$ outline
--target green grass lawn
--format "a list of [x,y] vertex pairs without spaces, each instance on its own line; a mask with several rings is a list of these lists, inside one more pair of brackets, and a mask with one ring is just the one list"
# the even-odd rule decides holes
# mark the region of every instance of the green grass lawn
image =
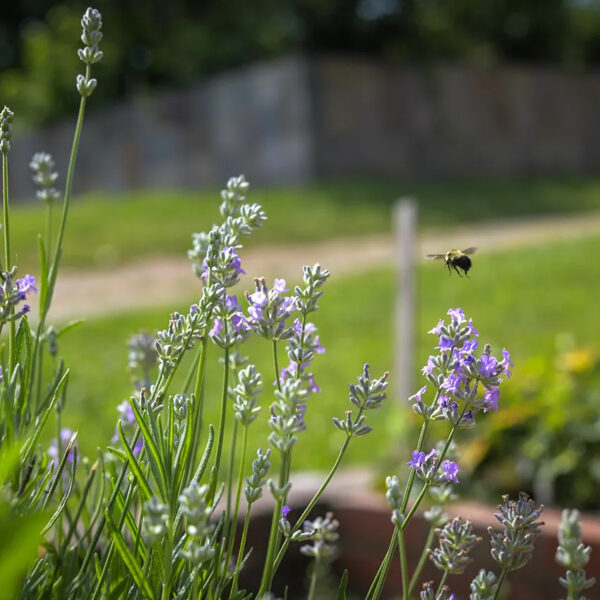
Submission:
[[[450,307],[462,307],[482,334],[481,341],[491,343],[497,356],[504,346],[510,350],[515,363],[514,376],[506,385],[519,381],[519,365],[532,356],[542,354],[552,356],[561,334],[571,334],[579,344],[598,344],[600,333],[597,305],[600,286],[600,236],[521,250],[513,250],[476,256],[470,279],[449,276],[441,263],[426,263],[419,268],[418,358],[415,376],[415,390],[423,384],[418,370],[434,347],[435,337],[425,334]],[[392,315],[394,280],[391,270],[383,269],[350,277],[338,277],[333,273],[314,319],[328,352],[316,358],[313,371],[324,392],[312,396],[307,417],[308,430],[302,434],[295,453],[295,467],[300,468],[328,468],[343,438],[331,423],[331,416],[340,416],[350,407],[347,400],[347,382],[354,380],[367,360],[371,363],[374,376],[392,367]],[[188,302],[183,299],[180,305],[91,320],[72,331],[61,341],[61,351],[72,370],[65,424],[80,430],[81,445],[88,451],[106,443],[113,433],[117,404],[129,395],[129,382],[126,370],[126,339],[143,328],[150,331],[165,327],[171,310],[184,310]],[[383,410],[369,414],[369,422],[376,429],[371,435],[353,441],[348,459],[353,462],[381,463],[403,444],[413,445],[399,436],[411,417],[405,401],[397,403],[392,396]],[[251,427],[251,444],[266,446],[268,409],[273,378],[270,343],[253,338],[245,346],[264,375],[263,413]],[[211,345],[206,399],[209,420],[216,424],[220,392],[221,367],[215,363],[220,351]]]
[[[510,216],[533,215],[600,209],[600,180],[582,180],[572,179],[492,180],[486,179],[448,182],[392,182],[346,181],[342,183],[325,183],[281,189],[275,188],[251,190],[248,198],[263,205],[269,217],[269,224],[250,244],[317,241],[339,236],[353,236],[390,231],[390,208],[396,198],[410,194],[420,202],[420,226],[434,226]],[[118,194],[98,193],[74,198],[67,227],[62,264],[68,267],[89,267],[124,263],[155,255],[183,255],[191,245],[191,232],[207,230],[218,217],[219,192],[196,191],[155,190]],[[45,230],[45,209],[37,203],[14,207],[11,216],[12,243],[22,273],[37,271],[37,233]],[[59,211],[55,209],[55,222]]]

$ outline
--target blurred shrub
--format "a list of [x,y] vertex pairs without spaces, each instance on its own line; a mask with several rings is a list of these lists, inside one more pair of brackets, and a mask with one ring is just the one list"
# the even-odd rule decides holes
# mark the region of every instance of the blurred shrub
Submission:
[[[147,1],[142,5],[135,0],[98,0],[93,4],[102,11],[111,40],[106,40],[102,76],[103,85],[95,101],[113,99],[154,86],[188,85],[202,76],[251,61],[297,51],[361,54],[392,61],[418,61],[454,60],[488,64],[503,60],[580,65],[600,62],[600,0],[489,0],[482,2],[467,0],[238,0],[197,2],[193,0]],[[3,103],[19,106],[19,115],[35,125],[71,112],[71,85],[76,66],[66,60],[76,46],[79,16],[90,0],[28,0],[27,2],[0,2],[0,87],[3,91]]]
[[526,489],[532,492],[543,503],[594,509],[600,508],[598,489],[600,482],[600,354],[596,349],[575,347],[566,339],[560,339],[559,344],[562,349],[553,358],[539,357],[529,360],[506,388],[501,410],[483,424],[484,432],[471,442],[465,452],[473,470],[473,479],[484,483],[487,494],[497,494],[496,490],[515,491]]

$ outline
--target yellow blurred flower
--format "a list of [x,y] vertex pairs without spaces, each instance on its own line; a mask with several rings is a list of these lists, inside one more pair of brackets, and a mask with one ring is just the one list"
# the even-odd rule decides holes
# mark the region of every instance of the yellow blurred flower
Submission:
[[592,370],[596,363],[597,358],[594,352],[589,348],[578,348],[565,353],[560,360],[560,362],[566,371],[577,374],[581,374]]

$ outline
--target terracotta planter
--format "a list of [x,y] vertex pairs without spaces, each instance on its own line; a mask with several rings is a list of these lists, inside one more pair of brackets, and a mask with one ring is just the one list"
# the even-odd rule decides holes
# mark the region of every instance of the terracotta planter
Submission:
[[[363,598],[388,547],[393,528],[390,519],[390,510],[382,493],[371,492],[366,489],[369,476],[360,470],[340,474],[313,512],[315,517],[331,510],[340,523],[339,555],[332,568],[338,582],[344,569],[349,570],[349,588],[354,596]],[[560,510],[546,508],[543,514],[544,526],[531,562],[523,569],[510,573],[504,586],[504,598],[512,600],[542,600],[564,597],[565,591],[557,580],[565,572],[554,561],[557,543],[557,532],[561,517]],[[473,562],[462,576],[449,576],[448,583],[459,599],[469,598],[469,583],[482,567],[498,572],[497,566],[490,556],[488,526],[496,527],[498,523],[493,515],[497,507],[473,502],[452,505],[445,511],[452,515],[470,519],[483,540],[472,552]],[[255,590],[262,571],[264,552],[270,525],[270,503],[265,499],[257,508],[250,532],[249,545],[254,547],[242,583]],[[274,591],[282,596],[285,584],[289,586],[288,595],[290,600],[306,597],[307,569],[309,560],[298,552],[298,545],[291,545],[275,579]],[[587,568],[587,574],[600,578],[600,518],[584,514],[582,521],[584,543],[592,546],[592,556]],[[321,481],[318,476],[303,475],[294,477],[294,486],[289,501],[292,511],[290,521],[298,517]],[[405,536],[410,571],[415,568],[428,527],[421,514],[417,513]],[[401,592],[399,559],[396,553],[384,590],[384,598],[393,598]],[[428,561],[421,580],[439,580],[440,572]],[[600,597],[600,583],[586,594],[590,598]]]

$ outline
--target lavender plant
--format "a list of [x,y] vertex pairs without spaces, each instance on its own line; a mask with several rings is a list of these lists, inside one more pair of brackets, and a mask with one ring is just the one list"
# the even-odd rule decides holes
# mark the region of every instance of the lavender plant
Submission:
[[[67,172],[58,229],[53,228],[52,206],[59,199],[52,156],[36,152],[31,162],[38,198],[48,205],[46,233],[39,236],[40,280],[26,274],[19,278],[11,248],[7,164],[14,114],[6,107],[0,114],[0,145],[3,180],[3,256],[0,262],[0,332],[6,324],[5,352],[0,352],[0,475],[4,487],[0,507],[0,533],[6,534],[11,519],[22,528],[19,541],[26,553],[26,575],[12,577],[20,597],[28,599],[121,598],[173,599],[194,598],[274,598],[273,578],[290,546],[313,559],[308,599],[315,598],[319,581],[334,556],[339,524],[331,513],[316,517],[312,512],[341,465],[351,441],[369,435],[368,411],[379,409],[387,397],[388,373],[374,377],[367,363],[349,389],[350,410],[332,420],[332,431],[339,439],[339,453],[323,482],[296,520],[289,520],[294,452],[306,436],[305,415],[320,390],[312,370],[313,360],[324,352],[313,320],[330,274],[322,265],[304,266],[302,282],[291,290],[285,280],[257,277],[241,304],[231,289],[243,280],[243,239],[257,232],[268,219],[260,205],[248,202],[249,184],[242,175],[230,179],[221,194],[221,221],[206,232],[193,234],[189,259],[202,287],[199,299],[183,314],[174,312],[157,335],[140,334],[130,339],[128,364],[132,377],[132,395],[117,405],[118,418],[112,443],[93,460],[78,455],[77,434],[62,426],[62,412],[68,397],[68,370],[59,356],[59,338],[67,331],[47,323],[62,252],[77,153],[86,103],[97,85],[91,69],[101,59],[102,17],[91,7],[83,14],[80,58],[87,67],[75,82],[81,100]],[[404,600],[412,599],[428,557],[442,572],[439,582],[425,582],[419,596],[425,600],[449,600],[455,597],[446,582],[451,574],[461,573],[470,561],[468,553],[478,541],[468,521],[447,518],[443,507],[454,498],[460,472],[456,439],[459,430],[474,427],[479,416],[498,408],[500,386],[513,367],[506,349],[499,360],[487,345],[479,353],[479,333],[459,308],[448,311],[450,322],[440,321],[432,331],[438,344],[422,371],[429,383],[410,398],[413,410],[423,421],[404,486],[397,474],[386,478],[386,496],[392,511],[393,535],[366,598],[380,598],[396,548],[399,552]],[[497,599],[506,575],[529,561],[539,529],[540,508],[524,495],[514,502],[505,497],[497,515],[503,531],[491,533],[492,556],[500,568],[499,575],[481,570],[471,585],[471,600]],[[557,559],[569,569],[561,582],[568,590],[569,600],[594,583],[583,572],[590,551],[581,544],[576,513],[565,513]],[[249,555],[248,530],[255,505],[262,497],[271,497],[272,514],[260,583],[255,591],[243,589],[240,577]],[[430,527],[415,572],[409,573],[403,534],[426,497],[434,503],[423,514]],[[261,338],[273,354],[272,373],[263,376],[242,350],[249,336]],[[262,448],[249,448],[248,427],[264,417],[271,431]],[[220,398],[206,397],[205,382],[209,369],[221,369],[222,383]],[[39,315],[36,329],[29,325],[27,298],[39,290]],[[428,440],[432,421],[447,421],[448,433],[444,440]],[[57,435],[48,450],[41,449],[40,436],[53,420]],[[207,402],[220,403],[219,421],[206,424],[204,410]],[[346,598],[347,572],[340,583],[338,598]],[[272,397],[265,392],[264,379],[273,381]],[[434,390],[430,401],[425,400],[429,385]]]

